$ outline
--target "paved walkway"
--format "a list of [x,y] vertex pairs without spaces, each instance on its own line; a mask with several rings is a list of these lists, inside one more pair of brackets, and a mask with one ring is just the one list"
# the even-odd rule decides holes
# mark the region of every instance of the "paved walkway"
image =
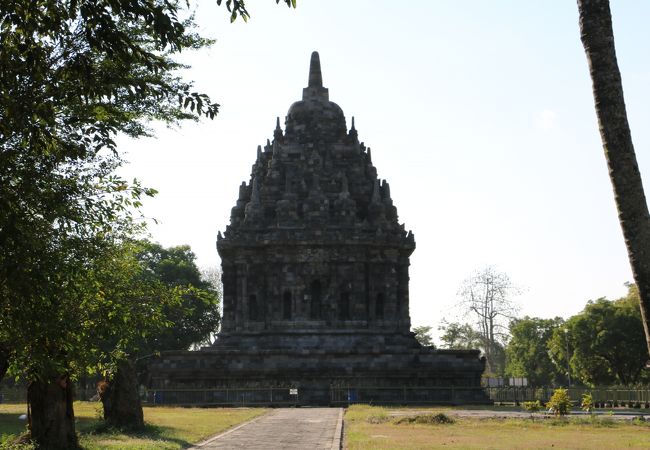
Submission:
[[271,449],[275,450],[284,449],[294,449],[298,450],[311,449],[337,450],[341,449],[341,437],[343,413],[342,408],[278,408],[252,421],[234,428],[197,445],[194,449],[208,450],[217,449]]

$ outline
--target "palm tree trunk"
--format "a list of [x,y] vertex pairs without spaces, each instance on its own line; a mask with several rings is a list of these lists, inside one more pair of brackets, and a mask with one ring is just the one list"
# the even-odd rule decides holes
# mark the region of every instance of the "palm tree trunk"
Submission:
[[609,0],[578,0],[581,35],[581,39],[588,59],[593,86],[593,91],[600,132],[607,161],[620,221],[635,281],[640,291],[640,307],[649,354],[650,347],[650,217],[628,123],[620,73],[616,58]]

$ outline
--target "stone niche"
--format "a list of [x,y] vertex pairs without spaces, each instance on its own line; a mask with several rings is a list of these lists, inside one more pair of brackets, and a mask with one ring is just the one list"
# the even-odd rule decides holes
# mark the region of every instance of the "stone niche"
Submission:
[[328,403],[335,397],[334,391],[342,387],[374,389],[373,402],[406,400],[395,388],[428,388],[430,399],[432,390],[452,387],[437,400],[455,403],[484,403],[487,399],[479,384],[484,365],[477,350],[460,351],[438,350],[421,346],[410,331],[408,259],[416,247],[413,234],[400,224],[387,181],[378,179],[369,148],[359,141],[353,118],[349,130],[341,107],[329,100],[328,89],[323,87],[319,56],[315,51],[311,56],[308,86],[303,89],[302,99],[292,104],[285,118],[283,131],[278,117],[272,141],[258,147],[249,182],[242,182],[226,231],[218,236],[217,248],[222,261],[223,281],[223,325],[215,344],[199,351],[166,352],[147,361],[151,388],[221,388],[291,386],[301,389],[301,403]]

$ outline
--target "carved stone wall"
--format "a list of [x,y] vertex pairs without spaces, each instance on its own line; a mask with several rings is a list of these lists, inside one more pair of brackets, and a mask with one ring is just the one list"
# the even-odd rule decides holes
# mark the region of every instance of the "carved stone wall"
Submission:
[[309,86],[303,90],[303,99],[291,105],[285,120],[285,131],[281,130],[278,118],[273,140],[263,148],[259,147],[249,183],[240,186],[238,199],[231,212],[231,222],[216,244],[222,259],[224,292],[223,338],[254,332],[276,331],[304,331],[323,333],[338,330],[374,330],[378,332],[408,334],[410,329],[408,286],[409,257],[415,247],[414,236],[400,225],[387,181],[380,182],[372,162],[370,150],[360,143],[354,125],[348,130],[341,107],[329,101],[328,90],[323,88],[318,54],[313,52],[310,66]]

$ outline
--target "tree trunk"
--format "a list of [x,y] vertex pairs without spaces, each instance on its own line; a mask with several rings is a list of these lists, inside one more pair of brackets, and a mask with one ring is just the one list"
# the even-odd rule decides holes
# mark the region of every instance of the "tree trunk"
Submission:
[[640,307],[649,354],[650,352],[650,217],[628,123],[620,73],[616,58],[609,0],[578,0],[580,20],[581,38],[588,59],[593,86],[593,92],[600,131],[621,225],[634,278],[640,292]]
[[134,362],[126,360],[118,363],[117,370],[110,381],[100,383],[98,389],[104,410],[104,419],[108,425],[124,429],[138,429],[144,427],[143,412],[138,390],[138,384],[137,375]]
[[10,356],[9,352],[6,348],[1,345],[0,346],[0,382],[3,379],[9,367],[9,360]]
[[47,450],[74,449],[78,448],[77,436],[75,430],[75,424],[73,406],[73,392],[72,383],[66,374],[48,382],[36,381],[31,382],[28,387],[28,404],[30,437],[36,442],[39,449]]

